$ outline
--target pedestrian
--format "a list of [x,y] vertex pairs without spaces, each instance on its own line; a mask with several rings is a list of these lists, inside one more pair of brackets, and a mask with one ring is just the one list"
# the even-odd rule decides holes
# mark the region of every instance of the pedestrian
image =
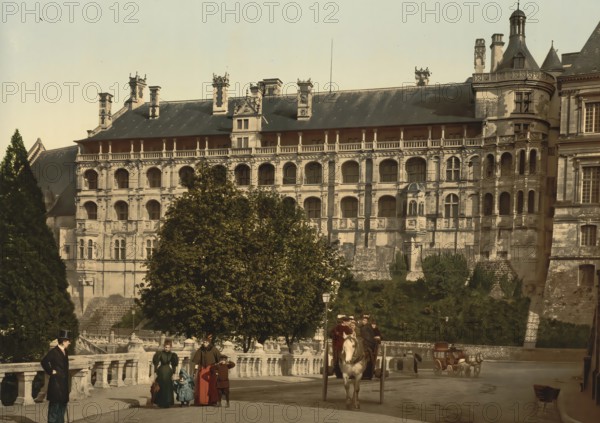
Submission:
[[339,363],[339,359],[343,346],[345,336],[352,334],[352,329],[349,327],[350,319],[348,316],[342,315],[337,317],[339,317],[337,325],[331,330],[330,335],[332,339],[332,355],[333,367],[334,373],[338,379],[342,379],[342,374]]
[[177,377],[174,377],[179,362],[177,354],[171,351],[172,345],[172,341],[168,338],[164,343],[163,350],[155,353],[152,360],[155,371],[155,379],[158,383],[160,389],[157,394],[155,403],[162,408],[168,408],[174,404],[174,395],[173,380]]
[[415,352],[413,355],[413,370],[416,378],[417,376],[418,378],[418,366],[421,361],[422,361],[422,357],[417,353]]
[[367,362],[363,373],[362,380],[371,380],[373,376],[376,358],[374,354],[377,343],[375,339],[375,334],[371,325],[369,322],[370,315],[363,315],[362,318],[360,328],[360,334],[362,338]]
[[211,373],[211,366],[220,361],[221,354],[212,343],[213,335],[209,333],[202,341],[201,347],[196,352],[192,360],[197,370],[195,387],[196,389],[194,399],[196,405],[216,405],[218,401],[218,394],[216,382],[216,378]]
[[235,363],[229,360],[227,355],[221,355],[219,362],[212,365],[211,369],[216,381],[218,392],[218,399],[217,406],[220,407],[221,403],[222,397],[225,396],[226,402],[226,407],[229,407],[230,403],[230,398],[229,394],[230,392],[229,373],[229,369],[235,367]]
[[58,345],[49,351],[41,361],[41,365],[44,370],[50,377],[47,389],[47,398],[49,402],[48,415],[48,423],[64,423],[64,417],[69,400],[69,362],[67,350],[70,344],[71,340],[70,332],[66,330],[60,330],[58,336]]
[[382,339],[382,335],[380,330],[375,319],[371,319],[371,328],[372,326],[375,342],[375,346],[374,353],[375,359],[378,355],[379,349]]
[[189,406],[191,401],[194,399],[194,382],[192,377],[182,368],[179,373],[179,379],[174,382],[174,387],[177,399],[181,403],[181,407],[185,406]]

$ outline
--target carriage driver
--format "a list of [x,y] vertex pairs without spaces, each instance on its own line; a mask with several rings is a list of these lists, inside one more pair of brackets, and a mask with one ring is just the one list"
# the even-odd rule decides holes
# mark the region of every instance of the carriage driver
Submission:
[[367,363],[362,379],[365,380],[371,380],[374,374],[374,370],[376,359],[375,352],[377,345],[377,341],[375,338],[375,333],[370,323],[369,324],[370,315],[363,315],[360,327],[360,332],[363,342],[365,353],[367,359]]
[[345,337],[352,334],[354,332],[350,327],[350,320],[351,320],[348,316],[342,315],[338,317],[338,322],[336,326],[331,330],[330,335],[332,339],[333,363],[333,369],[337,379],[341,379],[342,375],[341,370],[339,364],[339,357],[342,350]]

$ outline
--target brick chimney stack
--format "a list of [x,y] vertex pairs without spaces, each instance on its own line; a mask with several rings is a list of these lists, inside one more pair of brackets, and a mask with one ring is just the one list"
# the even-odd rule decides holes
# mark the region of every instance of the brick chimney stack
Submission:
[[218,76],[215,74],[213,74],[213,115],[219,115],[226,114],[228,111],[228,98],[229,76],[226,72],[224,76]]
[[498,66],[502,59],[503,55],[503,47],[505,43],[502,41],[503,37],[503,34],[497,34],[492,34],[491,54],[490,72],[494,72],[497,70]]
[[159,117],[160,107],[159,94],[161,87],[159,86],[150,86],[150,98],[149,119],[156,119]]
[[485,62],[486,56],[485,39],[476,39],[474,50],[474,73],[485,73]]
[[310,78],[306,81],[298,80],[297,85],[298,85],[297,102],[298,102],[297,109],[297,120],[308,120],[312,116],[313,90],[313,85]]
[[99,93],[99,125],[102,130],[106,130],[112,126],[112,101],[113,95],[109,93]]
[[137,74],[133,77],[129,76],[130,95],[129,99],[125,103],[130,110],[135,109],[144,103],[143,96],[143,91],[146,86],[146,75],[143,79]]

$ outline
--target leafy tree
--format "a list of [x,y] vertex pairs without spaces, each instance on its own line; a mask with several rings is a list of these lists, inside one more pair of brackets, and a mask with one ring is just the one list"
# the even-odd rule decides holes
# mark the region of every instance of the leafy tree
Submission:
[[36,360],[47,351],[49,340],[54,339],[60,328],[71,330],[75,338],[77,331],[77,320],[74,314],[74,306],[67,291],[68,286],[65,268],[51,231],[46,224],[45,208],[42,195],[31,170],[22,139],[17,129],[11,140],[0,168],[0,252],[1,256],[0,287],[0,361],[11,362]]
[[261,191],[240,192],[219,169],[201,165],[196,176],[188,184],[189,191],[174,202],[159,233],[158,249],[148,262],[147,284],[142,286],[140,303],[145,315],[151,318],[159,328],[192,336],[211,332],[217,336],[241,338],[246,351],[254,339],[261,343],[271,336],[285,336],[290,345],[300,337],[312,334],[321,321],[322,293],[332,289],[332,282],[344,276],[345,267],[336,250],[323,241],[309,224],[301,210],[287,203],[275,192]]

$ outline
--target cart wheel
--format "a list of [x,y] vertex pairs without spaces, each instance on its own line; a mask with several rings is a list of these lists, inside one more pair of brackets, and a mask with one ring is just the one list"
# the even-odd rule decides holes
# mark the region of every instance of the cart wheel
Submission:
[[442,364],[440,360],[438,359],[437,358],[434,362],[434,368],[433,366],[434,375],[441,375],[442,371]]

